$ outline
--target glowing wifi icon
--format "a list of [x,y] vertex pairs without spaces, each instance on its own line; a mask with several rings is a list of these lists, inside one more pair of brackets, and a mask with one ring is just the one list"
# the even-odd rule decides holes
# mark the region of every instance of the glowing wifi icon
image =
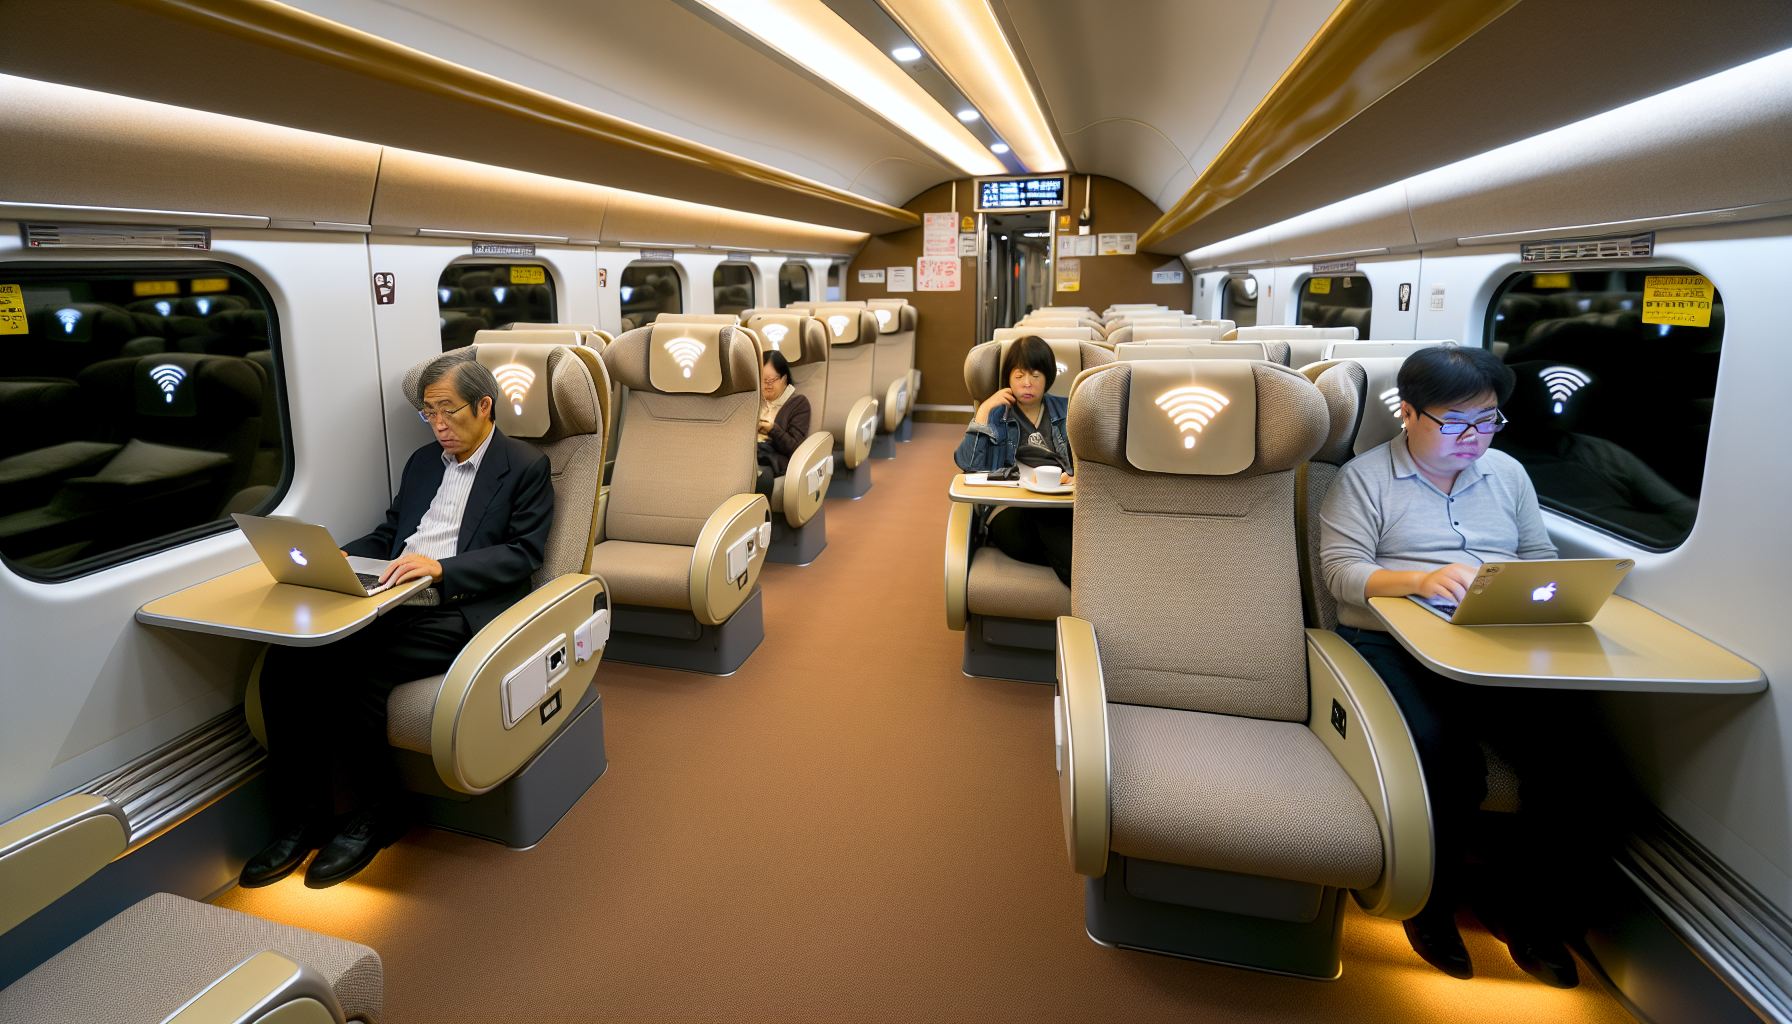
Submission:
[[880,329],[887,325],[891,316],[890,310],[881,308],[874,310]]
[[444,287],[438,289],[439,302],[444,305],[450,302],[453,294],[449,288]]
[[198,310],[201,315],[208,315],[212,299],[206,298],[200,298],[195,300],[195,304]]
[[514,414],[522,415],[522,404],[535,378],[534,373],[526,367],[518,364],[506,364],[497,368],[493,372],[505,397],[512,402]]
[[172,364],[163,364],[150,369],[150,378],[164,394],[166,403],[172,404],[177,389],[186,376],[186,371],[180,367]]
[[160,315],[167,316],[172,314],[173,305],[164,299],[163,301],[154,302],[154,307]]
[[1066,364],[1061,362],[1056,362],[1056,372],[1061,375],[1067,372],[1068,368]]
[[696,362],[707,348],[703,343],[691,337],[683,337],[667,341],[664,347],[682,369],[684,377],[690,378]]
[[[1187,434],[1191,431],[1198,434],[1229,404],[1229,399],[1212,389],[1195,385],[1174,388],[1160,396],[1154,401],[1171,419],[1181,433]],[[1196,439],[1193,435],[1183,437],[1183,447],[1190,450],[1195,446]]]
[[785,325],[773,324],[764,327],[763,332],[774,351],[779,350],[781,342],[788,333],[788,329]]
[[83,314],[80,310],[72,308],[64,308],[56,311],[55,316],[62,325],[66,334],[72,335]]
[[835,337],[839,337],[843,335],[845,328],[849,322],[849,318],[844,315],[832,315],[827,318],[827,322]]
[[1566,366],[1552,366],[1542,370],[1539,375],[1547,387],[1553,401],[1553,412],[1559,414],[1563,412],[1567,400],[1577,391],[1590,382],[1590,376],[1577,368]]
[[1393,417],[1399,418],[1402,401],[1397,387],[1390,387],[1379,394],[1379,398]]

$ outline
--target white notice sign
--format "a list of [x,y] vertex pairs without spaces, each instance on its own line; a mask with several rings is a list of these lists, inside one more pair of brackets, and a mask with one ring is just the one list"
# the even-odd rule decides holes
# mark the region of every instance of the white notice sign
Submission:
[[1060,235],[1057,239],[1056,255],[1060,257],[1069,257],[1075,255],[1075,240],[1076,236]]
[[950,212],[924,214],[924,232],[922,257],[957,257],[958,237],[957,215]]
[[[888,268],[887,291],[892,292],[913,292],[915,288],[913,268],[905,266]],[[880,277],[884,273],[879,271]]]
[[1099,255],[1129,255],[1136,254],[1137,238],[1137,233],[1104,233],[1099,235]]
[[885,271],[882,269],[860,269],[858,272],[858,283],[883,283],[885,280]]
[[962,258],[975,258],[978,254],[978,235],[974,232],[961,232],[959,236],[958,251],[957,255]]
[[1152,284],[1182,284],[1184,280],[1184,272],[1179,270],[1153,270],[1152,275]]
[[953,256],[949,258],[935,258],[923,257],[918,260],[918,290],[929,291],[961,291],[961,264],[958,257]]
[[1098,235],[1078,235],[1072,237],[1073,245],[1072,255],[1077,257],[1097,255]]
[[1441,311],[1445,309],[1445,285],[1437,284],[1430,287],[1430,309],[1433,311]]

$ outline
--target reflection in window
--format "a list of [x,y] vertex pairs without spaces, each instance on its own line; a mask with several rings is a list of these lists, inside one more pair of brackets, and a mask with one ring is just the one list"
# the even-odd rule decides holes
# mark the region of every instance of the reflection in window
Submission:
[[1517,389],[1505,409],[1511,422],[1494,443],[1526,465],[1543,504],[1649,548],[1668,549],[1682,543],[1693,525],[1701,487],[1723,331],[1723,301],[1710,281],[1682,267],[1668,269],[1523,273],[1509,280],[1492,306],[1488,332],[1492,347],[1518,375]]
[[1238,274],[1227,277],[1221,284],[1221,318],[1233,321],[1237,327],[1256,326],[1257,320],[1258,282],[1250,274]]
[[623,332],[653,323],[661,313],[676,314],[683,312],[681,283],[676,267],[665,264],[635,264],[624,269],[620,278],[620,294]]
[[437,294],[443,351],[471,345],[478,330],[495,329],[514,322],[537,323],[557,322],[552,276],[540,265],[457,263],[446,267],[439,280]]
[[788,262],[779,269],[779,308],[787,307],[793,302],[809,301],[811,299],[809,282],[810,280],[809,269],[804,263]]
[[1370,339],[1371,291],[1369,281],[1362,275],[1312,276],[1302,284],[1297,324],[1321,327],[1356,327],[1358,339]]
[[0,434],[0,556],[21,575],[47,579],[69,578],[230,526],[228,512],[261,513],[277,505],[286,475],[286,444],[278,397],[277,337],[264,291],[241,271],[221,264],[88,264],[0,269],[0,311],[22,308],[22,316],[0,316],[0,413],[8,428]]
[[755,301],[751,264],[740,262],[724,262],[714,271],[713,284],[714,312],[718,314],[736,315],[753,306]]

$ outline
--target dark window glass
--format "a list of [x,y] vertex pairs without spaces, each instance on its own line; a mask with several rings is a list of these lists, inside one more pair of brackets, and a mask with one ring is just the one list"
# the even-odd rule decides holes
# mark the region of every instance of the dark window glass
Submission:
[[713,276],[713,286],[714,312],[718,314],[730,314],[737,315],[755,304],[754,284],[750,265],[742,262],[725,262],[717,267]]
[[1238,274],[1227,277],[1221,284],[1221,318],[1233,321],[1238,327],[1255,326],[1257,322],[1258,285],[1254,277],[1247,274]]
[[1321,327],[1356,327],[1360,339],[1370,339],[1371,291],[1369,281],[1361,275],[1312,276],[1302,284],[1297,324]]
[[789,262],[779,268],[779,308],[787,307],[791,302],[810,301],[809,268],[801,263]]
[[1487,333],[1491,347],[1517,374],[1517,389],[1505,409],[1511,422],[1493,443],[1526,465],[1543,504],[1644,546],[1661,550],[1678,546],[1692,529],[1700,493],[1723,333],[1723,301],[1710,281],[1684,268],[1521,273],[1508,280],[1491,307]]
[[654,322],[661,313],[676,314],[683,312],[681,280],[675,267],[663,264],[630,265],[623,270],[620,281],[620,294],[623,331],[631,330]]
[[838,263],[830,264],[827,274],[826,301],[831,302],[839,301],[843,298],[841,282],[843,265]]
[[443,351],[471,345],[478,330],[495,329],[514,322],[557,323],[553,277],[544,266],[517,264],[456,263],[445,268],[439,280],[437,294]]
[[265,290],[241,270],[217,263],[85,264],[0,267],[0,408],[7,429],[0,433],[0,556],[19,574],[49,580],[69,578],[228,528],[230,512],[258,513],[275,507],[289,477],[277,330]]

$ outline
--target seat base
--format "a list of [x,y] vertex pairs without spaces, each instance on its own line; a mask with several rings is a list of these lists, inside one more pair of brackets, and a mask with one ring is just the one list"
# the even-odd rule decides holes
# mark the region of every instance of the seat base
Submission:
[[1144,899],[1129,893],[1125,878],[1128,859],[1110,851],[1105,876],[1086,880],[1085,927],[1092,940],[1103,945],[1268,973],[1325,981],[1340,978],[1344,889],[1324,888],[1317,915],[1307,923],[1279,920]]
[[966,623],[962,669],[965,675],[1049,684],[1056,683],[1056,635],[1055,622],[970,614]]
[[901,422],[895,434],[896,440],[900,442],[907,442],[912,440],[913,426],[913,414],[911,411]]
[[831,480],[826,497],[830,499],[856,499],[861,497],[871,489],[872,481],[869,459],[850,471],[844,468],[844,455],[841,449],[835,449],[835,464],[836,468]]
[[604,652],[605,660],[726,676],[735,673],[764,639],[762,592],[757,589],[728,621],[718,626],[701,625],[689,611],[624,605],[612,606],[612,634]]
[[892,459],[896,457],[895,445],[896,439],[894,433],[878,433],[874,437],[869,450],[869,458]]
[[500,843],[513,850],[526,850],[537,844],[607,770],[601,698],[594,683],[575,707],[567,723],[516,775],[490,792],[472,798],[442,786],[429,756],[395,748],[405,787],[423,795],[423,824]]
[[812,563],[827,546],[824,504],[802,528],[791,528],[781,514],[772,516],[772,539],[766,550],[766,560],[770,562],[803,566]]

